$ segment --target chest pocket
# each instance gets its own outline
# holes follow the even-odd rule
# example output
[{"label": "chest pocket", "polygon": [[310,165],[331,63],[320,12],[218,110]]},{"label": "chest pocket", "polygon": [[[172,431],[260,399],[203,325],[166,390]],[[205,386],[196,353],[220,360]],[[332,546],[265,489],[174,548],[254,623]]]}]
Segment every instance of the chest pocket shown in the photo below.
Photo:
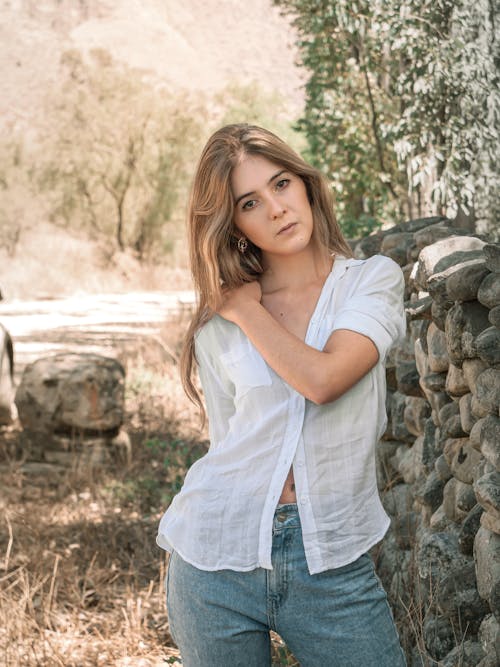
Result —
[{"label": "chest pocket", "polygon": [[235,387],[236,395],[242,396],[252,389],[261,386],[270,386],[272,383],[272,378],[269,370],[265,362],[258,352],[253,348],[249,342],[244,342],[232,346],[229,351],[221,355],[220,360]]}]

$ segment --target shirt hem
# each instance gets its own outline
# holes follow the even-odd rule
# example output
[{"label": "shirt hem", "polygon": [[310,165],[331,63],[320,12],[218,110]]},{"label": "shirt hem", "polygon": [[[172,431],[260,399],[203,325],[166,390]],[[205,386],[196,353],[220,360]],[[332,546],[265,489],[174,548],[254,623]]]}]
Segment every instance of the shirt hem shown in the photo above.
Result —
[{"label": "shirt hem", "polygon": [[213,571],[230,570],[240,572],[246,572],[261,568],[265,569],[269,569],[257,563],[249,566],[232,566],[228,565],[218,566],[211,566],[203,565],[185,555],[182,550],[180,550],[174,547],[166,540],[165,536],[161,536],[166,544],[168,542],[168,547],[160,543],[159,539],[156,540],[158,545],[169,553],[176,552],[182,560],[196,568],[203,571]]},{"label": "shirt hem", "polygon": [[390,526],[390,519],[388,519],[384,528],[366,543],[363,547],[358,549],[351,554],[348,559],[337,562],[333,565],[324,566],[324,558],[323,561],[323,565],[319,568],[309,568],[309,573],[312,575],[339,568],[351,564],[364,554],[366,553],[374,546],[384,538]]}]

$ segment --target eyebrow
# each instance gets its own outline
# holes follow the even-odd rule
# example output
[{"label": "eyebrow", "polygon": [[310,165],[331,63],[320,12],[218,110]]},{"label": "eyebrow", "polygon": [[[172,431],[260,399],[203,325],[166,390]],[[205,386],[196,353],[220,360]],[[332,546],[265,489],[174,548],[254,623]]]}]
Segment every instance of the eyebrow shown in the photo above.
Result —
[{"label": "eyebrow", "polygon": [[[285,173],[289,170],[283,169],[271,176],[267,182],[267,186],[268,185],[277,178],[284,173]],[[236,200],[234,205],[236,206],[242,199],[251,195],[255,194],[255,190],[250,192],[246,193],[239,196]]]}]

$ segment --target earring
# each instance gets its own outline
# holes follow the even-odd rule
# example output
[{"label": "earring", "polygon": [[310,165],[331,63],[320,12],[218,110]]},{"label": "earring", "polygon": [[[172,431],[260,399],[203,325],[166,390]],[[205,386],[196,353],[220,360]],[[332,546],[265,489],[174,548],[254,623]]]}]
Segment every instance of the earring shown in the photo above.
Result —
[{"label": "earring", "polygon": [[248,247],[248,242],[246,238],[242,237],[238,239],[237,245],[238,249],[241,254],[244,254]]}]

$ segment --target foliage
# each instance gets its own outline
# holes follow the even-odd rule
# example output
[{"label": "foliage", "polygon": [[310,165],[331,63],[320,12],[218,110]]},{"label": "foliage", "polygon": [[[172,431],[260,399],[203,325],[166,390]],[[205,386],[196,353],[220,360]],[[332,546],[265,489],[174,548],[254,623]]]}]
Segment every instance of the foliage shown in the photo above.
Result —
[{"label": "foliage", "polygon": [[236,82],[228,84],[224,89],[214,95],[214,101],[216,108],[213,126],[217,127],[232,123],[245,122],[262,126],[276,134],[298,152],[303,152],[306,148],[303,135],[296,131],[290,122],[287,108],[284,99],[277,92],[271,93],[264,90],[255,81],[243,84]]},{"label": "foliage", "polygon": [[29,174],[25,171],[24,158],[24,148],[22,142],[15,139],[10,138],[0,142],[0,248],[4,249],[10,258],[14,255],[24,226],[27,209],[31,204],[26,192],[29,192]]},{"label": "foliage", "polygon": [[185,191],[187,171],[201,133],[201,116],[194,101],[183,95],[173,97],[164,90],[157,90],[138,73],[114,63],[106,52],[98,50],[92,52],[92,62],[86,63],[78,51],[66,51],[61,58],[65,74],[62,87],[51,96],[44,135],[43,150],[45,157],[38,172],[40,185],[52,194],[52,217],[69,226],[83,227],[96,237],[114,238],[118,249],[132,248],[140,258],[163,253],[167,241],[165,237],[166,223],[172,219],[180,194]]},{"label": "foliage", "polygon": [[182,91],[171,92],[147,80],[144,74],[113,61],[108,52],[96,48],[86,61],[78,50],[65,51],[61,58],[62,84],[51,92],[42,118],[41,149],[37,159],[35,188],[48,194],[52,220],[67,227],[81,229],[92,237],[108,241],[111,257],[115,249],[130,249],[141,259],[160,259],[173,248],[173,242],[179,238],[189,185],[199,151],[204,141],[215,128],[227,123],[246,121],[266,125],[300,148],[300,137],[290,128],[283,102],[275,94],[264,92],[255,81],[248,84],[230,84],[211,97],[197,93],[196,97]]},{"label": "foliage", "polygon": [[486,215],[493,221],[498,207],[498,184],[493,161],[499,147],[498,71],[495,67],[493,48],[494,11],[486,0],[472,4],[445,0],[274,0],[291,17],[298,34],[302,64],[309,72],[305,113],[298,126],[307,136],[311,160],[328,176],[337,195],[339,216],[345,227],[362,218],[396,220],[398,216],[456,211],[459,206],[467,210],[487,199],[490,210]]}]

